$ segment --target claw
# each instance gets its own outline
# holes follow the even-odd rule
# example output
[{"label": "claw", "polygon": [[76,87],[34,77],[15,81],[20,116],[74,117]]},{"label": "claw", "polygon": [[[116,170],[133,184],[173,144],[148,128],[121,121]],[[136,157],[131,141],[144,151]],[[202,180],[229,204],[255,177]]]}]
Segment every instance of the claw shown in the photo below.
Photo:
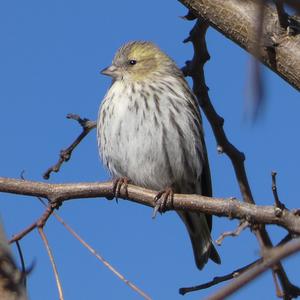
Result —
[{"label": "claw", "polygon": [[113,191],[114,197],[116,200],[117,203],[120,195],[121,188],[124,188],[125,190],[126,196],[128,196],[128,192],[127,187],[128,189],[128,183],[129,185],[130,181],[127,177],[122,177],[120,178],[114,179],[113,184]]},{"label": "claw", "polygon": [[155,197],[154,196],[154,201],[155,205],[153,211],[152,216],[153,220],[156,216],[158,211],[159,212],[162,213],[166,211],[167,207],[168,200],[170,200],[172,205],[173,201],[174,193],[172,189],[170,188],[166,188],[165,190],[159,191]]}]

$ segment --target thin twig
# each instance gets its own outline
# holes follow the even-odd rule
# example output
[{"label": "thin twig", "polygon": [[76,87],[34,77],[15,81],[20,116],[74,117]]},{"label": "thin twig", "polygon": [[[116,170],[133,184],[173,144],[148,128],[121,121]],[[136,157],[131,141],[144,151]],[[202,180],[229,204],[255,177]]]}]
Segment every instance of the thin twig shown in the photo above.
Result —
[{"label": "thin twig", "polygon": [[[224,299],[232,294],[267,270],[271,267],[277,264],[280,260],[293,254],[300,251],[300,238],[298,238],[282,246],[276,247],[265,251],[263,261],[259,264],[258,264],[253,268],[251,268],[236,278],[229,284],[223,288],[218,291],[218,292],[207,298],[207,300],[219,300]],[[287,299],[286,291],[283,291],[283,297]],[[291,297],[288,298],[291,299]]]},{"label": "thin twig", "polygon": [[210,287],[218,284],[222,282],[230,280],[237,277],[250,268],[259,263],[263,260],[261,258],[241,268],[239,268],[226,275],[214,277],[213,280],[209,281],[209,282],[191,287],[187,287],[181,288],[180,287],[179,292],[182,296],[183,295],[187,293],[196,291],[209,288]]},{"label": "thin twig", "polygon": [[38,231],[43,241],[47,251],[53,270],[55,277],[56,283],[58,290],[59,298],[60,300],[64,300],[62,288],[58,273],[57,269],[52,252],[51,250],[47,239],[42,226],[38,226]]},{"label": "thin twig", "polygon": [[[205,289],[218,284],[220,283],[237,277],[247,270],[248,270],[255,265],[262,262],[262,258],[259,258],[253,262],[241,268],[237,269],[230,273],[222,276],[215,277],[210,281],[206,283],[191,287],[186,287],[179,289],[179,293],[183,295],[189,292],[197,291],[200,290]],[[276,247],[284,245],[292,239],[292,235],[291,234],[287,234],[276,246]]]},{"label": "thin twig", "polygon": [[[53,211],[54,207],[45,203],[41,197],[37,197],[40,201],[46,208],[45,212],[43,214],[39,219],[24,230],[23,230],[18,234],[14,236],[9,242],[10,243],[16,242],[16,243],[19,250],[19,240],[23,238],[27,234],[37,227],[41,235],[40,229],[44,226],[51,214],[53,214],[58,221],[77,239],[98,259],[111,271],[121,280],[135,291],[141,295],[144,299],[151,300],[151,297],[149,296],[134,284],[128,280],[112,266],[98,253],[87,243],[66,223],[65,223],[63,219]],[[50,259],[54,272],[59,292],[62,296],[62,290],[61,285],[59,281],[57,270],[48,244],[46,246]],[[23,273],[26,274],[24,260],[21,252],[19,251],[22,264]],[[45,236],[45,241],[43,238],[44,243],[48,243]],[[21,181],[25,181],[24,177]],[[42,239],[44,234],[42,231],[43,234]]]},{"label": "thin twig", "polygon": [[[45,211],[39,219],[17,234],[15,235],[9,240],[9,244],[20,240],[34,229],[38,227],[39,226],[44,226],[48,219],[52,213],[55,207],[56,206],[48,205]],[[27,182],[24,180],[20,181],[23,182]]]},{"label": "thin twig", "polygon": [[271,174],[272,178],[272,190],[274,198],[276,208],[278,208],[278,210],[277,214],[281,214],[282,210],[285,209],[285,205],[280,201],[278,194],[276,182],[276,177],[277,173],[273,171]]},{"label": "thin twig", "polygon": [[60,216],[55,213],[52,213],[55,217],[70,233],[85,247],[99,260],[113,273],[122,281],[126,284],[136,292],[141,295],[144,299],[151,300],[151,297],[144,292],[133,283],[127,279],[119,272],[106,260],[93,248],[78,235]]},{"label": "thin twig", "polygon": [[52,172],[58,172],[60,169],[63,163],[68,161],[71,157],[73,151],[85,137],[92,129],[96,128],[96,122],[85,118],[83,119],[79,116],[75,114],[68,114],[66,118],[75,120],[80,124],[82,128],[82,132],[80,134],[69,147],[60,151],[59,159],[56,164],[48,168],[44,174],[43,173],[43,178],[45,179],[49,179]]},{"label": "thin twig", "polygon": [[274,270],[272,268],[272,275],[275,287],[276,295],[277,297],[282,298],[283,298],[284,295],[282,289],[280,287],[278,280],[278,278]]},{"label": "thin twig", "polygon": [[[85,247],[98,259],[113,273],[121,280],[131,288],[138,293],[145,299],[147,300],[151,300],[151,297],[149,296],[134,284],[130,281],[128,280],[119,272],[106,260],[93,248],[86,242],[68,225],[57,213],[53,212],[53,216],[74,236],[84,247]],[[47,205],[44,200],[40,197],[37,197],[43,205],[47,207]]]},{"label": "thin twig", "polygon": [[37,223],[35,222],[33,223],[23,230],[17,234],[13,235],[11,239],[9,240],[9,244],[13,243],[20,240],[34,229],[37,227]]},{"label": "thin twig", "polygon": [[222,233],[218,239],[216,240],[216,244],[221,245],[224,239],[225,238],[229,236],[234,237],[239,236],[242,231],[248,227],[249,227],[250,223],[248,221],[242,220],[239,224],[239,225],[235,230],[231,231],[227,231]]},{"label": "thin twig", "polygon": [[293,239],[293,237],[291,233],[289,233],[276,245],[279,246],[283,245],[285,244]]}]

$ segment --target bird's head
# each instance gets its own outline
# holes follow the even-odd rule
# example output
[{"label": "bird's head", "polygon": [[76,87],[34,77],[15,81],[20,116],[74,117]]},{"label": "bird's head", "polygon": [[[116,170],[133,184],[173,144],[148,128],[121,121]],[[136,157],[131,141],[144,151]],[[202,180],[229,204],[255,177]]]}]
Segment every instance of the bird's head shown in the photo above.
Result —
[{"label": "bird's head", "polygon": [[110,76],[115,80],[120,80],[141,81],[152,77],[150,76],[155,74],[160,75],[160,73],[164,74],[164,72],[171,73],[173,68],[176,67],[174,62],[155,45],[151,42],[137,41],[133,41],[135,42],[130,42],[122,46],[116,53],[111,66],[108,67],[101,71],[101,73]]}]

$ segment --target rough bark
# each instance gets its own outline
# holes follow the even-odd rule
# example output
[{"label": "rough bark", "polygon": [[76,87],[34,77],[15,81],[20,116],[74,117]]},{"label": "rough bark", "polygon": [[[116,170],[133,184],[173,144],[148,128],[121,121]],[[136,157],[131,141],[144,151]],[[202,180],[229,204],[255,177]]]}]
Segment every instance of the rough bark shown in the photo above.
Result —
[{"label": "rough bark", "polygon": [[[199,195],[193,195],[175,194],[173,201],[169,201],[166,205],[166,210],[180,210],[197,211],[215,215],[246,220],[253,224],[276,224],[285,228],[291,233],[300,234],[300,218],[297,211],[290,211],[286,209],[280,209],[273,206],[260,206],[248,203],[244,203],[234,199],[211,198]],[[103,197],[114,198],[113,182],[105,182],[61,184],[53,184],[0,177],[0,192],[26,195],[46,198],[52,201],[52,205],[68,200],[82,198],[96,198]],[[154,198],[157,192],[153,191],[129,184],[127,190],[121,188],[120,197],[143,205],[153,207],[156,205]]]},{"label": "rough bark", "polygon": [[209,24],[228,38],[236,43],[247,51],[254,55],[264,64],[280,76],[299,91],[300,89],[300,33],[294,32],[289,34],[280,26],[276,9],[270,5],[264,5],[264,11],[263,30],[261,34],[259,45],[258,44],[258,17],[259,1],[253,0],[228,0],[224,1],[216,0],[178,0],[193,12],[198,17],[208,20]]}]

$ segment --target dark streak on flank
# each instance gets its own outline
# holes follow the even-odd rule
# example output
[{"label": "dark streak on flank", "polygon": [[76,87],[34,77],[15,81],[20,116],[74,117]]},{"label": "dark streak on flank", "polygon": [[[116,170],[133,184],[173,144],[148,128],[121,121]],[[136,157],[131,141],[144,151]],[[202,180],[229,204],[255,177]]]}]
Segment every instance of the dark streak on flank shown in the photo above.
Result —
[{"label": "dark streak on flank", "polygon": [[100,119],[102,126],[104,123],[104,121],[106,117],[106,110],[104,107],[101,112],[101,119]]},{"label": "dark streak on flank", "polygon": [[121,136],[121,132],[122,126],[123,121],[121,120],[118,127],[117,134],[116,134],[119,138]]},{"label": "dark streak on flank", "polygon": [[160,94],[162,94],[164,92],[164,88],[160,85],[158,87],[158,91],[156,91]]},{"label": "dark streak on flank", "polygon": [[197,140],[200,139],[200,135],[199,137],[200,132],[198,130],[195,122],[191,119],[188,120],[189,129],[192,133],[193,136],[196,137]]},{"label": "dark streak on flank", "polygon": [[139,107],[137,101],[134,102],[135,113],[137,114],[138,112]]},{"label": "dark streak on flank", "polygon": [[[104,144],[105,146],[107,143],[106,135],[104,133],[103,136],[103,146],[101,142],[101,147],[102,149]],[[98,131],[98,136],[100,136],[100,134]]]},{"label": "dark streak on flank", "polygon": [[174,110],[178,115],[180,112],[180,110],[177,104],[176,106],[172,97],[168,96],[168,101],[169,101],[171,105]]},{"label": "dark streak on flank", "polygon": [[162,82],[162,83],[167,89],[171,91],[172,94],[179,98],[183,98],[174,90],[175,89],[171,86],[172,85],[167,82]]},{"label": "dark streak on flank", "polygon": [[131,84],[131,93],[134,94],[136,93],[135,84]]},{"label": "dark streak on flank", "polygon": [[177,132],[179,136],[179,139],[182,140],[184,139],[184,135],[182,130],[178,124],[176,120],[175,116],[172,110],[170,110],[169,113],[169,119],[171,124]]},{"label": "dark streak on flank", "polygon": [[109,111],[109,117],[112,118],[114,114],[114,111],[115,105],[111,105]]},{"label": "dark streak on flank", "polygon": [[159,127],[159,123],[157,119],[156,114],[153,114],[153,115],[155,126],[157,129]]},{"label": "dark streak on flank", "polygon": [[142,91],[140,95],[143,99],[145,104],[146,110],[149,110],[149,106],[146,95],[145,95]]},{"label": "dark streak on flank", "polygon": [[161,111],[160,107],[159,98],[157,94],[154,94],[154,101],[155,107],[159,115],[161,115]]},{"label": "dark streak on flank", "polygon": [[146,90],[144,90],[144,94],[149,98],[150,97],[150,93]]},{"label": "dark streak on flank", "polygon": [[151,92],[156,92],[157,91],[156,87],[151,84],[150,83],[149,88],[153,91]]}]

